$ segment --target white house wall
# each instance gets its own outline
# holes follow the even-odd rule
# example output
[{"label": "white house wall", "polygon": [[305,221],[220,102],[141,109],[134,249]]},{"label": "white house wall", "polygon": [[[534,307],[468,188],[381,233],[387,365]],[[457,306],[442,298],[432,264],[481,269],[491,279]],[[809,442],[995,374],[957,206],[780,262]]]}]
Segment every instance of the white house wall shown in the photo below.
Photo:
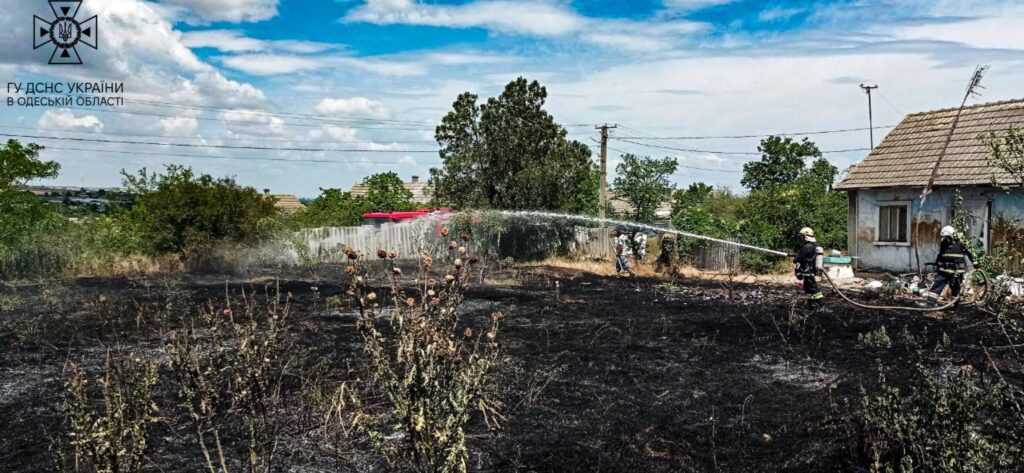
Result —
[{"label": "white house wall", "polygon": [[[908,272],[917,270],[917,257],[914,250],[915,232],[921,232],[917,237],[921,265],[934,261],[937,254],[941,227],[951,223],[954,189],[941,188],[934,191],[926,200],[920,226],[913,224],[919,213],[921,189],[905,189],[857,190],[851,204],[855,203],[855,218],[851,218],[850,253],[858,257],[858,268],[864,270],[878,269],[893,272]],[[1004,241],[1012,231],[1019,231],[1020,221],[1024,220],[1024,198],[1019,194],[1009,194],[1003,190],[988,188],[966,188],[960,189],[966,203],[991,201],[991,218],[987,238],[992,242]],[[876,241],[880,204],[906,202],[909,206],[908,220],[910,224],[908,243],[885,243]]]}]

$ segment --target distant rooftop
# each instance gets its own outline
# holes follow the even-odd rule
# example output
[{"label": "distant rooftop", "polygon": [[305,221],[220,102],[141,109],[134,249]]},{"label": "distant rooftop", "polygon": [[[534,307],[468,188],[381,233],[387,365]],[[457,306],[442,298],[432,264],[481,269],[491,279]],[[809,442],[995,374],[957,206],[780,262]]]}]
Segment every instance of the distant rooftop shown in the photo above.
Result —
[{"label": "distant rooftop", "polygon": [[287,212],[295,212],[303,209],[306,207],[301,202],[297,196],[289,194],[271,194],[269,189],[264,189],[264,195],[274,199],[274,208]]},{"label": "distant rooftop", "polygon": [[[412,200],[417,203],[426,204],[430,202],[433,198],[432,189],[428,182],[421,180],[419,176],[411,176],[411,180],[403,183],[404,187],[412,193]],[[368,191],[368,187],[361,183],[352,186],[350,193],[354,197],[362,197],[366,195]]]}]

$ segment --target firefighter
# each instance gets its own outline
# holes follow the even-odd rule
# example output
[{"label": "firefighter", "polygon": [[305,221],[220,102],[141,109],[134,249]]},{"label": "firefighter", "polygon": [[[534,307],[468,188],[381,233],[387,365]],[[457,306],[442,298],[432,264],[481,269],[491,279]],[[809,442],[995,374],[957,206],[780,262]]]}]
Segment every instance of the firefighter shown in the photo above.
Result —
[{"label": "firefighter", "polygon": [[669,233],[663,233],[660,238],[660,253],[656,261],[655,272],[662,272],[663,269],[667,269],[669,274],[674,275],[675,273],[675,257],[676,235]]},{"label": "firefighter", "polygon": [[950,288],[952,298],[956,299],[955,306],[959,305],[959,297],[968,262],[972,256],[964,243],[960,240],[955,229],[951,226],[946,226],[940,231],[941,239],[939,252],[936,260],[937,272],[933,286],[926,295],[926,305],[930,307],[938,306],[938,300],[948,284]]},{"label": "firefighter", "polygon": [[647,248],[647,235],[642,231],[637,231],[633,238],[634,256],[637,263],[643,262],[645,260]]},{"label": "firefighter", "polygon": [[616,264],[615,267],[616,275],[620,275],[624,272],[628,275],[630,272],[628,261],[628,256],[629,250],[627,244],[629,240],[627,236],[618,230],[614,230],[611,235],[614,239]]},{"label": "firefighter", "polygon": [[823,249],[817,245],[812,228],[804,227],[799,233],[802,243],[798,249],[794,261],[796,278],[802,281],[807,304],[810,308],[818,308],[823,302],[824,296],[820,289],[816,278],[820,270],[819,263],[819,256],[823,255]]}]

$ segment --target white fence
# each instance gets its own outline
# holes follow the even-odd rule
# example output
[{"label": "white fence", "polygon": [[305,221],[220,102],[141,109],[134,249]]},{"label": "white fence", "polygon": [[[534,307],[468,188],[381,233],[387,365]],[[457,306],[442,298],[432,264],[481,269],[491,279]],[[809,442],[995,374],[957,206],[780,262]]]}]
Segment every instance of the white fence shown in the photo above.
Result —
[{"label": "white fence", "polygon": [[[423,255],[443,251],[449,238],[442,238],[438,233],[439,229],[436,222],[425,220],[414,220],[400,223],[387,223],[377,226],[330,227],[300,230],[297,238],[306,244],[311,254],[332,255],[328,260],[343,258],[340,248],[347,246],[364,255],[374,255],[379,250],[396,251],[400,258],[417,258]],[[614,257],[614,238],[610,237],[611,228],[592,228],[578,227],[575,232],[575,240],[568,249],[583,253],[589,256],[610,259]]]},{"label": "white fence", "polygon": [[364,255],[374,254],[381,249],[397,252],[402,258],[418,257],[429,252],[429,248],[436,247],[441,240],[434,225],[423,219],[399,223],[386,223],[379,226],[330,227],[300,230],[299,239],[305,242],[312,253],[327,253],[334,252],[340,254],[340,248],[347,246]]}]

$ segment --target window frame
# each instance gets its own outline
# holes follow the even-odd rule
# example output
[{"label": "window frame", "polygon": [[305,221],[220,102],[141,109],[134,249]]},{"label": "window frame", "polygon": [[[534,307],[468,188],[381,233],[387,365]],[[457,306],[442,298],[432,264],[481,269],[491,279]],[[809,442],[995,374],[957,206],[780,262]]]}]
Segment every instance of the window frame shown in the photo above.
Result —
[{"label": "window frame", "polygon": [[[901,201],[882,201],[876,202],[874,216],[875,221],[874,244],[877,246],[911,246],[912,234],[912,201],[906,200]],[[881,219],[882,209],[888,207],[903,207],[906,212],[906,223],[904,228],[906,241],[886,241],[881,239],[881,230],[882,224]]]}]

